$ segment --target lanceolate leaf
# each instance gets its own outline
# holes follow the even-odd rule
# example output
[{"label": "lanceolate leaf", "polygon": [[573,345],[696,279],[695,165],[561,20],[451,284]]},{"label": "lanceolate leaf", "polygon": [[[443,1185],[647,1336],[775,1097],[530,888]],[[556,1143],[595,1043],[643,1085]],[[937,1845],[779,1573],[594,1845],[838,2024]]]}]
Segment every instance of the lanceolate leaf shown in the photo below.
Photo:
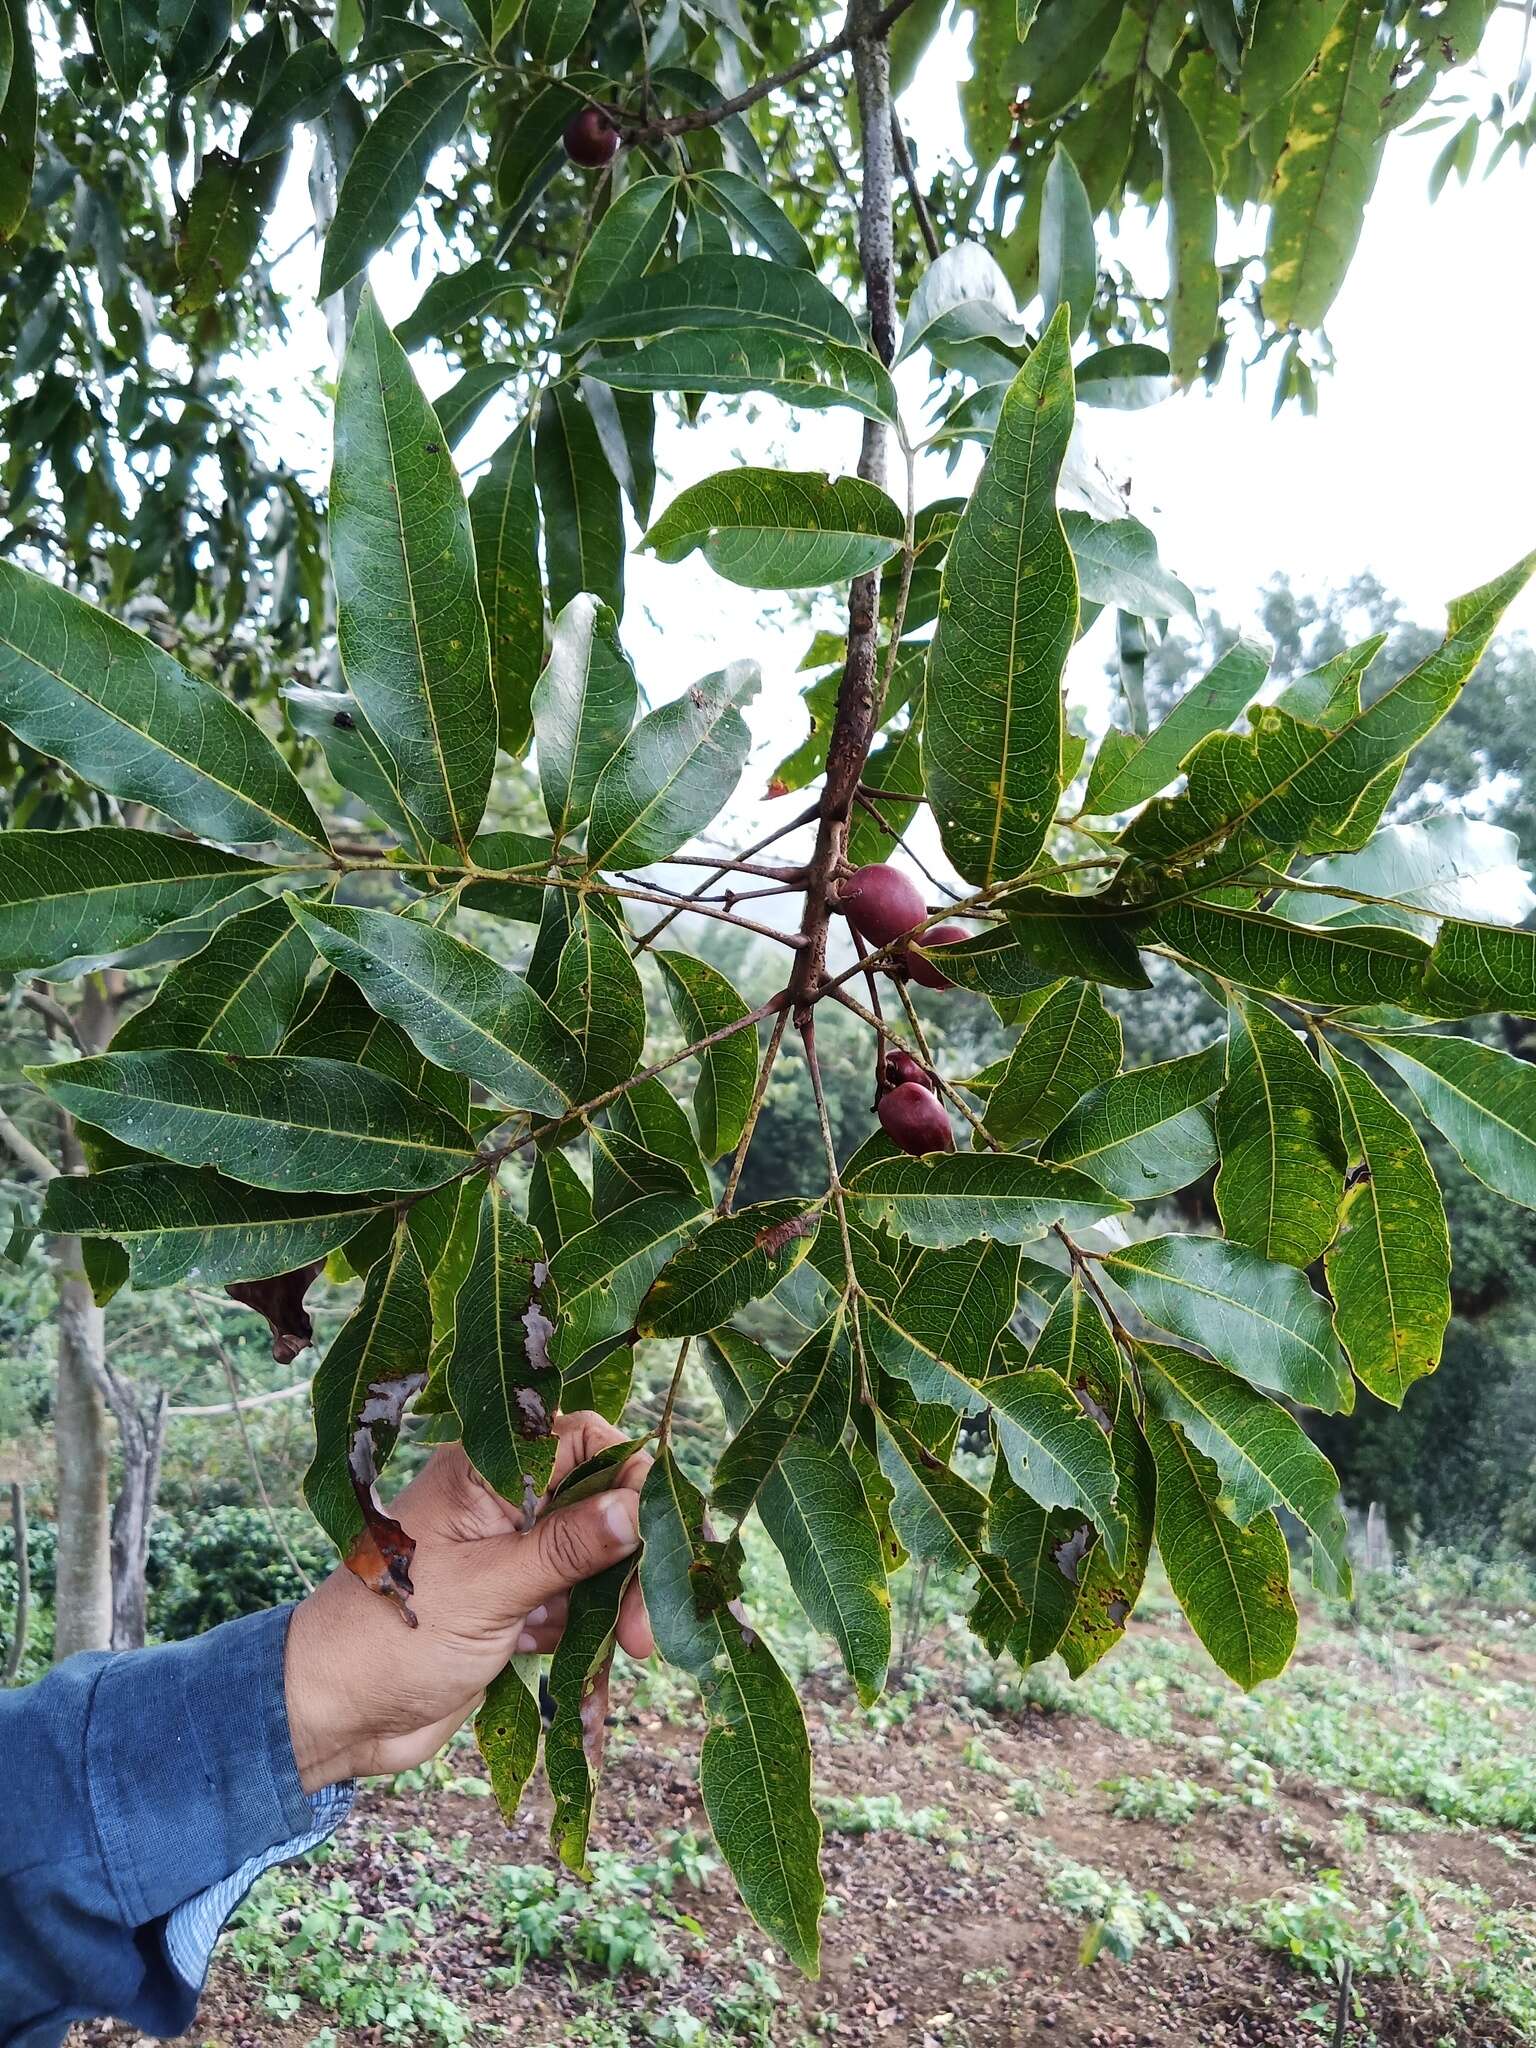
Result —
[{"label": "lanceolate leaf", "polygon": [[746,257],[705,254],[614,288],[558,338],[561,351],[572,353],[591,342],[642,339],[680,329],[751,328],[832,341],[857,350],[862,344],[858,329],[845,307],[812,273]]},{"label": "lanceolate leaf", "polygon": [[1205,353],[1215,340],[1222,285],[1216,263],[1217,204],[1212,164],[1198,127],[1178,93],[1167,83],[1159,85],[1157,100],[1165,198],[1168,205],[1169,292],[1167,301],[1168,351],[1175,383],[1187,385],[1194,381]]},{"label": "lanceolate leaf", "polygon": [[635,1073],[643,1047],[646,1027],[644,994],[627,946],[586,896],[578,900],[570,934],[560,956],[551,1011],[575,1040],[580,1053],[579,1070],[571,1085],[573,1101],[591,1101]]},{"label": "lanceolate leaf", "polygon": [[[312,121],[326,110],[342,88],[346,74],[338,51],[325,35],[317,35],[289,53],[257,101],[240,139],[239,154],[243,161],[251,162],[283,150],[296,124]],[[108,0],[114,12],[129,12],[134,0]],[[97,4],[98,22],[107,9]]]},{"label": "lanceolate leaf", "polygon": [[212,686],[194,678],[164,652],[108,615],[6,561],[0,561],[0,722],[37,751],[58,758],[96,788],[126,800],[148,804],[188,831],[220,841],[251,843],[273,840],[310,847],[327,844],[319,820],[288,767],[256,723]]},{"label": "lanceolate leaf", "polygon": [[403,1029],[420,1051],[437,1065],[478,1080],[504,1107],[554,1115],[569,1107],[582,1072],[582,1054],[568,1031],[522,978],[460,940],[418,921],[383,911],[303,904],[294,899],[294,910],[321,956],[357,983],[372,1006]]},{"label": "lanceolate leaf", "polygon": [[1189,1621],[1219,1667],[1246,1690],[1284,1670],[1296,1643],[1297,1615],[1289,1590],[1289,1552],[1273,1511],[1263,1512],[1243,1527],[1232,1521],[1220,1506],[1221,1479],[1213,1463],[1189,1443],[1178,1426],[1150,1414],[1146,1432],[1157,1467],[1156,1541],[1174,1592]]},{"label": "lanceolate leaf", "polygon": [[1261,115],[1287,97],[1296,87],[1314,63],[1326,35],[1341,11],[1342,0],[1259,0],[1249,33],[1241,74],[1241,94],[1245,109],[1253,116]]},{"label": "lanceolate leaf", "polygon": [[713,820],[736,787],[751,741],[741,708],[756,695],[761,679],[756,662],[738,661],[706,677],[641,720],[601,772],[593,793],[587,836],[587,863],[590,868],[629,869],[670,856]]},{"label": "lanceolate leaf", "polygon": [[[708,1162],[735,1148],[743,1131],[757,1077],[758,1045],[755,1029],[746,1025],[698,1054],[697,1079],[689,1098],[701,1152]],[[658,950],[655,956],[664,971],[672,1012],[686,1044],[699,1040],[749,1015],[751,1010],[723,975],[704,961],[678,951]]]},{"label": "lanceolate leaf", "polygon": [[638,702],[638,684],[621,644],[613,610],[586,592],[571,599],[556,619],[549,659],[533,690],[532,713],[542,795],[553,832],[560,839],[586,818],[598,777],[627,737]]},{"label": "lanceolate leaf", "polygon": [[171,969],[150,1002],[131,1016],[112,1036],[116,1051],[177,1047],[257,1055],[277,1052],[297,1013],[315,951],[284,900],[264,901],[224,922],[202,949]]},{"label": "lanceolate leaf", "polygon": [[[333,1340],[315,1376],[311,1395],[317,1448],[303,1482],[304,1496],[318,1521],[344,1555],[363,1528],[363,1518],[354,1489],[353,1439],[360,1426],[371,1423],[374,1468],[381,1469],[397,1438],[399,1411],[423,1383],[431,1336],[431,1315],[426,1280],[410,1236],[403,1230],[397,1233],[390,1253],[371,1268],[362,1301]],[[364,1414],[372,1408],[392,1410],[393,1421]]]},{"label": "lanceolate leaf", "polygon": [[1127,1521],[1129,1536],[1125,1566],[1118,1572],[1112,1567],[1104,1543],[1092,1546],[1077,1568],[1076,1597],[1068,1623],[1056,1646],[1070,1674],[1078,1679],[1119,1641],[1142,1588],[1152,1546],[1156,1483],[1156,1468],[1131,1399],[1122,1397],[1109,1442],[1117,1473],[1116,1507]]},{"label": "lanceolate leaf", "polygon": [[724,328],[682,331],[665,335],[630,352],[591,356],[582,361],[582,375],[618,389],[637,392],[738,394],[757,391],[797,408],[819,411],[842,405],[877,421],[894,422],[898,405],[890,378],[880,361],[863,348],[770,330]]},{"label": "lanceolate leaf", "polygon": [[131,1284],[140,1290],[166,1286],[193,1275],[208,1287],[294,1271],[347,1242],[378,1210],[365,1196],[289,1196],[243,1186],[206,1170],[151,1162],[84,1176],[60,1175],[49,1186],[41,1227],[69,1235],[110,1237],[128,1252]]},{"label": "lanceolate leaf", "polygon": [[779,263],[812,271],[816,266],[802,237],[763,186],[735,170],[705,170],[696,182],[715,199],[731,221],[744,232],[764,256]]},{"label": "lanceolate leaf", "polygon": [[21,831],[0,833],[0,972],[38,972],[109,955],[141,942],[164,927],[205,912],[272,875],[270,869],[247,857],[150,832],[98,827],[79,831]]},{"label": "lanceolate leaf", "polygon": [[585,34],[593,13],[593,0],[529,0],[522,17],[521,31],[524,48],[531,62],[542,67],[557,65],[569,58]]},{"label": "lanceolate leaf", "polygon": [[468,1114],[468,1083],[464,1077],[441,1070],[426,1060],[399,1027],[373,1010],[354,983],[335,969],[328,969],[316,987],[314,999],[285,1038],[281,1051],[299,1057],[346,1062],[372,1070],[399,1084],[407,1093],[435,1103],[460,1123]]},{"label": "lanceolate leaf", "polygon": [[637,179],[613,200],[592,234],[571,272],[565,300],[565,316],[574,322],[584,310],[602,301],[609,291],[643,274],[660,250],[673,217],[679,188],[676,178],[653,176]]},{"label": "lanceolate leaf", "polygon": [[387,242],[420,193],[432,156],[450,141],[461,126],[478,67],[468,62],[447,61],[430,64],[406,80],[383,105],[353,156],[338,197],[335,217],[326,238],[318,294],[323,298],[343,288]]},{"label": "lanceolate leaf", "polygon": [[849,1418],[854,1368],[849,1326],[841,1304],[829,1321],[806,1340],[789,1364],[774,1377],[721,1456],[715,1470],[711,1499],[718,1512],[739,1522],[754,1505],[785,1450],[792,1445],[815,1446],[829,1452],[840,1447]]},{"label": "lanceolate leaf", "polygon": [[1347,0],[1298,91],[1271,193],[1271,217],[1266,253],[1265,314],[1278,327],[1317,327],[1325,319],[1352,259],[1380,161],[1382,100],[1390,84],[1394,51],[1377,40],[1381,17],[1361,0]]},{"label": "lanceolate leaf", "polygon": [[[991,1379],[985,1388],[999,1445],[1015,1482],[1043,1507],[1067,1507],[1090,1516],[1103,1535],[1112,1563],[1122,1567],[1127,1559],[1128,1529],[1114,1506],[1117,1476],[1104,1430],[1083,1410],[1074,1392],[1053,1372],[1028,1368]],[[1073,1298],[1065,1294],[1055,1314]]]},{"label": "lanceolate leaf", "polygon": [[523,1792],[537,1762],[542,1725],[538,1700],[519,1666],[537,1668],[535,1659],[512,1659],[490,1685],[475,1721],[475,1735],[499,1810],[508,1821],[516,1816]]},{"label": "lanceolate leaf", "polygon": [[630,1334],[647,1290],[676,1248],[696,1227],[703,1208],[696,1197],[648,1194],[610,1215],[564,1243],[549,1264],[560,1305],[560,1317],[550,1351],[562,1368],[575,1365],[598,1345]]},{"label": "lanceolate leaf", "polygon": [[544,657],[544,610],[539,558],[539,514],[535,489],[531,428],[526,421],[504,442],[470,494],[469,509],[479,591],[486,618],[500,745],[515,758],[525,753],[532,728],[530,697]]},{"label": "lanceolate leaf", "polygon": [[617,614],[623,613],[625,537],[619,485],[608,463],[593,417],[569,383],[547,387],[540,404],[535,433],[535,471],[542,515],[550,607],[558,613],[582,592],[592,593]]},{"label": "lanceolate leaf", "polygon": [[337,394],[336,445],[329,513],[340,656],[346,678],[385,754],[402,803],[432,837],[464,849],[480,821],[494,763],[496,732],[485,617],[476,583],[475,553],[463,491],[444,437],[396,339],[365,291],[349,341]]},{"label": "lanceolate leaf", "polygon": [[545,1737],[545,1765],[553,1802],[551,1841],[564,1864],[579,1875],[590,1876],[586,1851],[605,1736],[605,1713],[620,1607],[637,1568],[632,1557],[576,1584],[571,1590],[568,1616],[549,1668],[549,1690],[554,1713]]},{"label": "lanceolate leaf", "polygon": [[1216,1106],[1216,1132],[1222,1161],[1213,1192],[1226,1238],[1267,1258],[1305,1269],[1332,1243],[1338,1224],[1346,1157],[1335,1093],[1326,1075],[1293,1030],[1266,1007],[1239,995],[1230,1001],[1226,1082]]},{"label": "lanceolate leaf", "polygon": [[1220,1088],[1224,1075],[1224,1050],[1218,1045],[1177,1060],[1134,1070],[1116,1077],[1086,1096],[1057,1126],[1041,1147],[1041,1157],[1079,1169],[1113,1193],[1129,1200],[1151,1199],[1186,1187],[1217,1163],[1217,1147],[1210,1117],[1202,1107]]},{"label": "lanceolate leaf", "polygon": [[1368,1043],[1398,1072],[1431,1122],[1440,1130],[1470,1172],[1510,1200],[1536,1209],[1536,1067],[1501,1050],[1465,1039],[1425,1034],[1372,1034]]},{"label": "lanceolate leaf", "polygon": [[946,1460],[930,1452],[918,1436],[890,1415],[876,1414],[875,1425],[880,1469],[894,1491],[889,1510],[896,1532],[911,1554],[948,1572],[974,1577],[977,1594],[970,1616],[971,1626],[995,1655],[1027,1620],[1022,1600],[1005,1563],[990,1547],[987,1500],[970,1482],[951,1469]]},{"label": "lanceolate leaf", "polygon": [[645,1546],[640,1569],[647,1609],[662,1657],[690,1672],[699,1684],[708,1723],[700,1760],[700,1789],[714,1836],[755,1919],[808,1976],[819,1970],[819,1920],[824,1893],[819,1867],[821,1829],[811,1804],[809,1747],[799,1700],[759,1635],[740,1617],[740,1543],[718,1544],[704,1534],[704,1501],[665,1450],[654,1464],[642,1495],[641,1528]]},{"label": "lanceolate leaf", "polygon": [[706,479],[680,493],[642,540],[664,561],[676,563],[697,547],[717,573],[748,588],[789,589],[844,582],[881,565],[899,549],[904,528],[903,515],[885,492],[857,477],[830,478],[816,473],[740,468]]},{"label": "lanceolate leaf", "polygon": [[37,152],[37,88],[28,12],[23,0],[4,0],[10,57],[5,89],[0,95],[0,243],[12,235],[24,220],[30,199]]},{"label": "lanceolate leaf", "polygon": [[608,1123],[650,1152],[678,1166],[705,1207],[713,1202],[708,1175],[685,1110],[659,1078],[653,1078],[625,1091],[608,1109]]},{"label": "lanceolate leaf", "polygon": [[[891,1606],[879,1534],[855,1466],[844,1447],[797,1441],[786,1445],[757,1497],[757,1509],[764,1526],[784,1560],[791,1584],[813,1624],[836,1641],[863,1704],[872,1704],[883,1688],[891,1649]],[[717,1329],[704,1343],[705,1362],[731,1431],[738,1431],[778,1376],[777,1364],[766,1351],[733,1329]]]},{"label": "lanceolate leaf", "polygon": [[1133,808],[1173,781],[1186,755],[1205,737],[1226,727],[1253,698],[1264,681],[1270,661],[1266,651],[1241,640],[1220,659],[1210,673],[1191,686],[1154,731],[1139,741],[1121,735],[1126,744],[1118,754],[1108,746],[1108,735],[1093,765],[1082,809],[1090,815],[1109,815]]},{"label": "lanceolate leaf", "polygon": [[982,1407],[989,1395],[983,1388],[996,1340],[1011,1318],[1018,1295],[1020,1257],[1017,1247],[979,1238],[952,1248],[922,1250],[890,1294],[860,1266],[860,1280],[870,1290],[864,1316],[867,1339],[884,1370],[909,1384],[919,1401],[946,1404],[966,1414]]},{"label": "lanceolate leaf", "polygon": [[220,293],[238,287],[255,254],[285,165],[281,156],[247,163],[220,150],[211,150],[178,225],[177,264],[182,283],[181,304],[186,312],[213,306]]},{"label": "lanceolate leaf", "polygon": [[140,1148],[189,1166],[213,1165],[254,1186],[300,1193],[425,1190],[472,1166],[476,1154],[468,1133],[444,1113],[378,1073],[333,1060],[280,1057],[229,1060],[223,1054],[167,1050],[110,1055],[29,1071],[29,1078],[74,1115]]},{"label": "lanceolate leaf", "polygon": [[1536,1015],[1536,936],[1529,929],[1511,930],[1448,919],[1441,923],[1427,969],[1423,1009],[1435,1015],[1456,1015],[1503,1011],[1522,1016]]},{"label": "lanceolate leaf", "polygon": [[1058,1221],[1075,1230],[1129,1207],[1080,1173],[1013,1154],[977,1153],[886,1158],[855,1172],[847,1185],[848,1198],[863,1217],[884,1224],[917,1244],[945,1246],[988,1235],[1010,1244],[1024,1244],[1042,1236]]},{"label": "lanceolate leaf", "polygon": [[1224,1365],[1248,1381],[1329,1413],[1348,1412],[1353,1404],[1353,1385],[1330,1324],[1328,1308],[1294,1267],[1271,1263],[1245,1248],[1216,1238],[1193,1235],[1150,1238],[1110,1254],[1103,1270],[1124,1289],[1149,1321],[1206,1349]]},{"label": "lanceolate leaf", "polygon": [[1139,916],[1123,902],[1106,903],[1097,896],[1071,897],[1041,885],[1011,892],[1004,903],[1014,941],[1046,976],[1072,975],[1119,987],[1146,988],[1152,985],[1138,953]]},{"label": "lanceolate leaf", "polygon": [[1184,959],[1231,982],[1298,1002],[1327,1007],[1385,1005],[1418,1009],[1430,949],[1413,934],[1382,926],[1315,928],[1293,925],[1266,913],[1215,902],[1189,900],[1158,913],[1146,936]]},{"label": "lanceolate leaf", "polygon": [[100,52],[121,98],[127,102],[136,95],[153,59],[158,14],[152,0],[97,0],[92,12],[92,25]]},{"label": "lanceolate leaf", "polygon": [[1334,1469],[1284,1408],[1221,1367],[1192,1353],[1162,1345],[1137,1346],[1149,1402],[1158,1414],[1179,1425],[1190,1443],[1215,1463],[1230,1497],[1232,1518],[1242,1527],[1269,1508],[1283,1506],[1306,1527],[1313,1541],[1313,1576],[1321,1590],[1346,1594],[1349,1588],[1348,1534]]},{"label": "lanceolate leaf", "polygon": [[1334,1303],[1334,1328],[1359,1378],[1379,1398],[1399,1407],[1411,1383],[1436,1368],[1451,1310],[1449,1287],[1451,1251],[1441,1193],[1416,1131],[1361,1068],[1328,1045],[1323,1055],[1337,1091],[1350,1170],[1337,1239],[1328,1252],[1325,1269]]},{"label": "lanceolate leaf", "polygon": [[1084,1096],[1117,1072],[1123,1054],[1120,1019],[1106,1008],[1099,990],[1088,982],[1068,981],[1037,999],[1025,996],[1024,1025],[1004,1072],[987,1103],[986,1124],[993,1137],[1006,1146],[1019,1146],[1047,1137]]},{"label": "lanceolate leaf", "polygon": [[1139,521],[1131,518],[1100,521],[1081,511],[1066,511],[1061,519],[1074,555],[1083,603],[1112,604],[1139,617],[1165,618],[1177,612],[1195,618],[1199,616],[1193,593],[1162,564],[1155,535]]},{"label": "lanceolate leaf", "polygon": [[1000,1606],[993,1621],[984,1592],[972,1626],[1002,1629],[1008,1652],[1026,1669],[1048,1656],[1057,1647],[1070,1620],[1077,1597],[1077,1566],[1073,1560],[1089,1527],[1081,1513],[1042,1506],[1014,1482],[1005,1457],[997,1455],[988,1494],[988,1540],[1007,1575],[1017,1603],[1016,1616]]},{"label": "lanceolate leaf", "polygon": [[551,1425],[559,1401],[560,1376],[547,1357],[555,1304],[546,1298],[541,1246],[535,1232],[515,1212],[507,1193],[492,1179],[484,1187],[475,1252],[454,1301],[454,1336],[444,1364],[445,1387],[462,1427],[464,1448],[477,1472],[504,1498],[518,1505],[545,1492],[553,1469],[557,1442]]},{"label": "lanceolate leaf", "polygon": [[1078,591],[1072,558],[1053,497],[1072,426],[1072,381],[1064,310],[1055,319],[1010,387],[989,456],[948,550],[927,681],[924,717],[924,775],[945,850],[966,881],[982,885],[1024,873],[1044,843],[1062,783],[1060,677],[1077,628]]},{"label": "lanceolate leaf", "polygon": [[1086,325],[1097,279],[1097,261],[1093,229],[1093,209],[1073,159],[1061,142],[1056,143],[1045,178],[1039,232],[1041,289],[1046,319],[1063,303],[1070,307],[1070,330],[1074,339]]},{"label": "lanceolate leaf", "polygon": [[640,1335],[669,1338],[700,1334],[723,1323],[751,1301],[764,1297],[805,1257],[821,1219],[819,1210],[793,1198],[752,1206],[713,1221],[673,1257],[654,1282],[639,1314]]}]

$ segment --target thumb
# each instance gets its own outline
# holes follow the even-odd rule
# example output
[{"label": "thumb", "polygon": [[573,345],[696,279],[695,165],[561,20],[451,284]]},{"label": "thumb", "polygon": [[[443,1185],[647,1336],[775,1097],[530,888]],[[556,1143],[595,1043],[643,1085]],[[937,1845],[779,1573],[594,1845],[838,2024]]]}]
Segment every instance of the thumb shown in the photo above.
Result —
[{"label": "thumb", "polygon": [[511,1611],[519,1616],[634,1553],[639,1546],[637,1491],[628,1487],[615,1487],[563,1508],[556,1508],[539,1520],[530,1532],[505,1539],[511,1546],[512,1571],[503,1591]]}]

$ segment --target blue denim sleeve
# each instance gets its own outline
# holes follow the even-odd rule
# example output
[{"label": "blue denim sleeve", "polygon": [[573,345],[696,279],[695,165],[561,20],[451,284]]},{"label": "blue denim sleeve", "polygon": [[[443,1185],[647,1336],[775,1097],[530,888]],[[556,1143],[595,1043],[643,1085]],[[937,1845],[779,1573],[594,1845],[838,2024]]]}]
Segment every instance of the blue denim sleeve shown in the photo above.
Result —
[{"label": "blue denim sleeve", "polygon": [[192,1641],[130,1654],[76,1656],[34,1686],[0,1695],[0,1753],[6,1764],[0,1812],[0,2041],[13,2048],[53,2048],[76,2019],[113,2015],[161,2036],[182,2032],[192,2020],[207,1956],[221,1921],[262,1868],[328,1832],[350,1801],[343,1792],[312,1802],[300,1785],[289,1736],[282,1676],[290,1608],[227,1623]]}]

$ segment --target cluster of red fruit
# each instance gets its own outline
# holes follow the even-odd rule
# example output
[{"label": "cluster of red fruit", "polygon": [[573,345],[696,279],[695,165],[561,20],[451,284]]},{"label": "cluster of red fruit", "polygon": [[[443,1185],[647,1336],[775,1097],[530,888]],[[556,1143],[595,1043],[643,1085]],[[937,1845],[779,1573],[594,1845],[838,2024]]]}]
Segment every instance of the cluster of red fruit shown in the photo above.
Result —
[{"label": "cluster of red fruit", "polygon": [[[871,864],[854,871],[840,890],[839,905],[858,934],[877,947],[894,947],[898,968],[925,987],[944,991],[954,985],[931,958],[897,944],[926,920],[928,910],[915,884],[902,872],[883,864]],[[896,1144],[913,1155],[954,1148],[949,1118],[939,1100],[937,1078],[906,1051],[891,1050],[884,1059],[877,1111],[882,1126]],[[959,925],[943,924],[924,931],[921,942],[924,949],[955,943],[969,936]]]}]

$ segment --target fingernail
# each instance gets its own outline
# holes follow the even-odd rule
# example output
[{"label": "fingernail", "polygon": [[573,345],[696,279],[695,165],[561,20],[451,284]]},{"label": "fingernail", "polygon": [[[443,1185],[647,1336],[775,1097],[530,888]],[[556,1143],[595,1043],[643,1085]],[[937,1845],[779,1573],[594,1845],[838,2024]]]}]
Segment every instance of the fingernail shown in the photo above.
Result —
[{"label": "fingernail", "polygon": [[638,1495],[629,1487],[613,1488],[602,1497],[601,1513],[606,1529],[613,1539],[631,1549],[638,1545]]},{"label": "fingernail", "polygon": [[515,1654],[526,1655],[535,1653],[539,1647],[537,1636],[526,1629],[517,1639],[515,1645]]},{"label": "fingernail", "polygon": [[541,1603],[525,1615],[525,1626],[529,1628],[535,1627],[547,1619],[547,1607]]}]

